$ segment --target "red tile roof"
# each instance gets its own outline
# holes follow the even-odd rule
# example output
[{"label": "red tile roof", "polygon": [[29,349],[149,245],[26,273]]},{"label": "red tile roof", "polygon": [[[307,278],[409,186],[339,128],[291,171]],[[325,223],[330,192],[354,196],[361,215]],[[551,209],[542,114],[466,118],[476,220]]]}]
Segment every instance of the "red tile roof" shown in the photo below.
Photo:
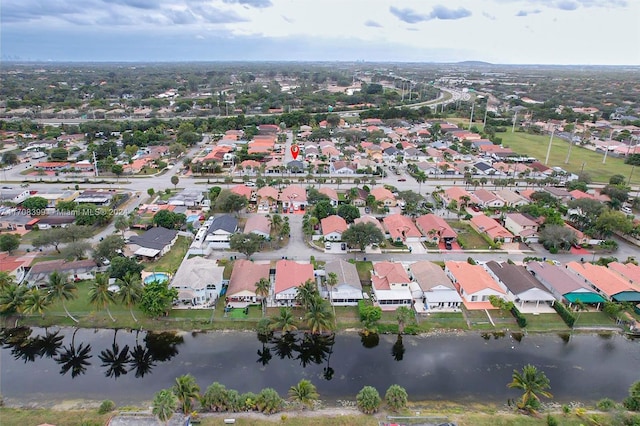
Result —
[{"label": "red tile roof", "polygon": [[346,221],[341,217],[337,215],[331,215],[321,220],[321,224],[323,235],[327,235],[333,232],[337,232],[341,233],[347,230],[348,227]]},{"label": "red tile roof", "polygon": [[275,293],[277,294],[294,287],[298,287],[309,279],[314,279],[314,272],[313,265],[309,264],[301,264],[294,261],[284,259],[279,261],[276,263],[275,286]]},{"label": "red tile roof", "polygon": [[373,286],[378,290],[391,290],[391,284],[395,284],[410,283],[411,281],[407,273],[400,263],[392,262],[377,262],[374,266],[374,272],[371,277]]}]

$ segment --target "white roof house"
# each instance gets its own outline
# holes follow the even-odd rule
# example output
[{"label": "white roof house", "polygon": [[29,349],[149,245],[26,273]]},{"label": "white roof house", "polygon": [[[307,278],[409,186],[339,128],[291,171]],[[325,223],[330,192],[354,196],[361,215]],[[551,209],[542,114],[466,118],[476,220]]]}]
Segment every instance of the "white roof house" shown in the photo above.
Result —
[{"label": "white roof house", "polygon": [[328,262],[325,266],[326,277],[330,273],[335,273],[337,277],[337,284],[331,289],[326,289],[331,291],[330,300],[333,305],[340,306],[355,306],[363,298],[362,291],[362,287],[355,264],[353,264],[340,259],[332,262]]},{"label": "white roof house", "polygon": [[200,257],[194,257],[183,261],[175,275],[171,281],[170,286],[178,290],[178,299],[185,303],[189,303],[195,306],[205,304],[211,302],[215,302],[219,296],[223,283],[223,274],[224,268],[217,265],[216,261]]},{"label": "white roof house", "polygon": [[420,261],[414,263],[409,266],[409,270],[412,278],[420,287],[422,291],[422,302],[427,311],[432,309],[445,310],[454,310],[460,307],[462,300],[454,285],[442,268],[436,264],[428,261]]}]

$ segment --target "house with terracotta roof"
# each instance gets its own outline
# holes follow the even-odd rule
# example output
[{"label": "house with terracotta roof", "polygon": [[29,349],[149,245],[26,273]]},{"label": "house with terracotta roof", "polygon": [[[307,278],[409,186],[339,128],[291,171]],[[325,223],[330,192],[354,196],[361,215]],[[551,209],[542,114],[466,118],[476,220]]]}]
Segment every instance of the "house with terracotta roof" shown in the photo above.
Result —
[{"label": "house with terracotta roof", "polygon": [[275,303],[280,306],[293,306],[297,292],[297,288],[308,280],[311,280],[315,282],[315,278],[313,265],[306,263],[305,264],[285,259],[277,261],[275,271],[275,285],[274,289]]},{"label": "house with terracotta roof", "polygon": [[506,189],[495,190],[494,192],[497,196],[503,200],[506,206],[511,207],[517,207],[529,204],[529,200],[528,200],[512,190]]},{"label": "house with terracotta roof", "polygon": [[270,219],[263,215],[259,214],[252,214],[248,216],[243,232],[245,234],[253,233],[261,236],[266,239],[270,238],[271,223]]},{"label": "house with terracotta roof", "polygon": [[486,234],[492,241],[510,243],[514,238],[513,234],[506,229],[495,220],[482,213],[475,216],[470,220],[470,224],[473,229],[482,234]]},{"label": "house with terracotta roof", "polygon": [[372,284],[372,288],[377,305],[384,310],[394,310],[401,306],[411,306],[413,302],[413,297],[410,288],[411,280],[401,264],[396,262],[385,262],[376,262],[373,266],[373,270],[371,276]]},{"label": "house with terracotta roof", "polygon": [[557,300],[566,301],[571,304],[579,301],[588,304],[602,304],[607,300],[591,288],[579,277],[571,272],[565,267],[559,266],[546,262],[528,262],[525,268],[547,289],[551,292]]},{"label": "house with terracotta roof", "polygon": [[425,237],[427,241],[434,243],[443,242],[452,242],[457,238],[457,234],[443,218],[431,213],[418,217],[416,220],[416,226]]},{"label": "house with terracotta roof", "polygon": [[337,278],[337,284],[331,288],[327,288],[326,294],[330,299],[331,304],[338,306],[356,306],[359,300],[363,300],[362,287],[356,266],[352,263],[340,259],[331,262],[327,262],[325,266],[325,276],[331,273],[335,273]]},{"label": "house with terracotta roof", "polygon": [[534,243],[538,242],[539,236],[538,231],[539,227],[538,223],[521,213],[509,213],[505,215],[505,228],[512,232],[516,239],[519,239],[524,242],[530,243]]},{"label": "house with terracotta roof", "polygon": [[397,205],[397,201],[395,197],[392,192],[385,188],[381,186],[371,189],[370,195],[374,196],[376,202],[380,202],[386,207],[394,207]]},{"label": "house with terracotta roof", "polygon": [[293,207],[297,209],[304,209],[308,203],[307,204],[307,199],[306,190],[302,187],[298,185],[290,185],[284,188],[283,188],[280,194],[279,199],[282,205],[283,209],[288,209],[289,207]]},{"label": "house with terracotta roof", "polygon": [[[462,302],[462,300],[451,280],[440,266],[430,261],[419,261],[409,265],[409,271],[411,279],[418,284],[422,292],[422,302],[425,312],[435,310],[442,311],[459,309]],[[418,308],[419,304],[416,302],[416,311],[419,312]]]},{"label": "house with terracotta roof", "polygon": [[522,312],[536,312],[540,304],[552,304],[557,299],[522,266],[517,265],[506,262],[501,263],[493,261],[489,261],[483,265],[486,271],[500,284],[503,289],[507,291],[507,295],[518,307]]},{"label": "house with terracotta roof", "polygon": [[30,264],[32,259],[23,258],[9,255],[7,252],[2,252],[0,255],[0,271],[4,272],[13,277],[16,283],[20,284],[23,280],[25,276],[27,269]]},{"label": "house with terracotta roof", "polygon": [[327,196],[332,206],[335,208],[338,206],[339,198],[337,193],[336,190],[330,187],[326,186],[325,186],[318,189],[319,193]]},{"label": "house with terracotta roof", "polygon": [[454,284],[463,300],[464,305],[468,310],[487,309],[497,309],[489,301],[489,296],[495,296],[507,301],[507,296],[506,292],[487,272],[481,265],[472,265],[467,262],[459,261],[445,261],[445,272]]},{"label": "house with terracotta roof", "polygon": [[619,262],[612,262],[607,265],[608,268],[629,281],[633,285],[638,288],[640,288],[640,266],[636,265],[632,263],[628,263],[624,264]]},{"label": "house with terracotta roof", "polygon": [[244,196],[247,200],[251,200],[252,192],[253,194],[253,189],[243,184],[239,184],[241,185],[236,185],[231,188],[230,189],[231,192],[237,195]]},{"label": "house with terracotta roof", "polygon": [[604,266],[596,265],[589,263],[581,263],[573,261],[566,264],[567,269],[584,279],[587,284],[597,292],[611,301],[620,302],[625,302],[640,303],[640,287],[636,287],[627,279],[622,277],[614,271]]},{"label": "house with terracotta roof", "polygon": [[487,190],[483,189],[478,189],[473,193],[479,201],[479,205],[483,208],[490,208],[495,209],[500,208],[504,206],[504,200],[493,193]]},{"label": "house with terracotta roof", "polygon": [[234,262],[233,268],[227,289],[226,296],[232,305],[236,303],[255,304],[260,304],[260,297],[256,293],[256,283],[262,279],[270,280],[270,264],[250,261],[245,259],[239,259]]},{"label": "house with terracotta roof", "polygon": [[411,219],[407,216],[399,214],[394,214],[383,217],[383,224],[387,234],[393,241],[412,242],[418,242],[422,239],[422,235]]},{"label": "house with terracotta roof", "polygon": [[371,223],[377,227],[381,232],[384,235],[386,231],[385,230],[379,220],[373,216],[364,214],[366,215],[364,215],[355,219],[353,224],[366,223]]},{"label": "house with terracotta roof", "polygon": [[323,237],[325,241],[340,241],[342,238],[342,233],[348,229],[346,221],[341,217],[337,215],[331,215],[321,220],[321,226]]},{"label": "house with terracotta roof", "polygon": [[456,201],[458,208],[464,204],[468,205],[473,204],[480,204],[480,200],[471,193],[467,191],[463,188],[458,186],[454,186],[446,189],[442,194],[442,198],[445,203],[445,205],[449,205],[452,201]]},{"label": "house with terracotta roof", "polygon": [[276,207],[279,196],[279,193],[277,189],[268,185],[257,190],[256,194],[257,198],[258,212],[267,213]]}]

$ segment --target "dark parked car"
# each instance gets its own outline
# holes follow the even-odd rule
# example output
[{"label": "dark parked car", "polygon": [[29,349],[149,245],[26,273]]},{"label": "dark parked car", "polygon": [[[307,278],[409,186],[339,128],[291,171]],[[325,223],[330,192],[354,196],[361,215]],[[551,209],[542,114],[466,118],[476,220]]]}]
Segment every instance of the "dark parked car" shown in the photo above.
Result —
[{"label": "dark parked car", "polygon": [[347,248],[345,243],[342,243],[341,246],[341,250],[345,251],[346,249]]},{"label": "dark parked car", "polygon": [[367,214],[371,213],[371,209],[369,207],[365,207],[364,212],[365,210],[366,215]]},{"label": "dark parked car", "polygon": [[452,248],[452,243],[450,241],[446,241],[445,244],[446,251],[447,250],[451,250]]}]

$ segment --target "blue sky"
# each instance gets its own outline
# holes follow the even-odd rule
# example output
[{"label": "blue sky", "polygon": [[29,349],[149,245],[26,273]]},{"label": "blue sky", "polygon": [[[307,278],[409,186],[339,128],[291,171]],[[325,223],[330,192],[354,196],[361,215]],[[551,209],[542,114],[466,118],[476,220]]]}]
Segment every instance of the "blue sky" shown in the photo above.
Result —
[{"label": "blue sky", "polygon": [[640,65],[640,0],[3,0],[0,4],[0,44],[2,59],[70,61],[126,61],[335,60],[446,62],[473,60],[510,64],[551,64]]}]

